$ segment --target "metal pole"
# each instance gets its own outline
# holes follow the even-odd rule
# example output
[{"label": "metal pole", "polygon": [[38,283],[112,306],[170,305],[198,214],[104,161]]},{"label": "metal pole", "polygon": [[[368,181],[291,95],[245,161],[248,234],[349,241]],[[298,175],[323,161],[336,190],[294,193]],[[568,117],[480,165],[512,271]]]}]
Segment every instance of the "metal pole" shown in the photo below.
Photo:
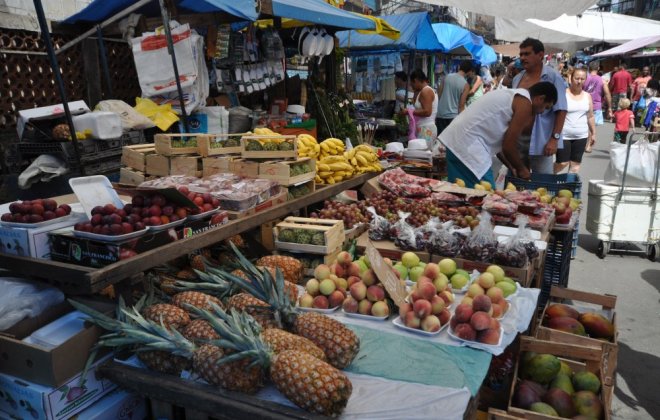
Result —
[{"label": "metal pole", "polygon": [[69,128],[76,156],[77,161],[81,175],[85,175],[84,167],[81,164],[79,148],[70,110],[68,105],[68,101],[62,77],[52,43],[47,22],[41,0],[33,0],[34,5],[43,39],[46,47],[50,63],[60,95],[65,113],[66,118]]},{"label": "metal pole", "polygon": [[113,98],[113,92],[112,85],[108,63],[107,58],[107,54],[103,37],[101,25],[97,25],[97,37],[100,58],[107,89],[108,98]]},{"label": "metal pole", "polygon": [[173,45],[173,41],[169,25],[170,23],[169,13],[165,5],[164,0],[158,0],[164,25],[165,34],[168,46],[168,52],[172,58],[172,62],[177,88],[181,110],[181,115],[183,119],[184,132],[189,133],[189,124],[185,107],[185,102],[182,89]]}]

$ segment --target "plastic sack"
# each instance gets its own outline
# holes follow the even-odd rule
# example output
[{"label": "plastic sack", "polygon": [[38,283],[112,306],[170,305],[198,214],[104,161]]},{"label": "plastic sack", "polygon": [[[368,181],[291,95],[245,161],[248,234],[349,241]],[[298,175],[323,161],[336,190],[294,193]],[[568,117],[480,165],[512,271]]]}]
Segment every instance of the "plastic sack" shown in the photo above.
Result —
[{"label": "plastic sack", "polygon": [[[498,245],[497,251],[495,255],[495,263],[511,267],[524,267],[529,261],[527,244],[530,243],[531,238],[526,227],[527,221],[525,217],[519,217],[515,220],[518,226],[518,230],[515,235],[507,239],[507,241]],[[531,242],[532,246],[536,248],[532,240]]]},{"label": "plastic sack", "polygon": [[150,180],[145,181],[138,185],[138,188],[154,188],[158,189],[167,188],[175,188],[181,186],[187,186],[194,183],[200,179],[192,176],[180,175],[172,175],[170,176],[162,177]]},{"label": "plastic sack", "polygon": [[385,240],[389,239],[390,224],[387,219],[377,214],[374,207],[368,207],[367,210],[372,216],[371,220],[369,224],[369,228],[368,235],[371,240]]},{"label": "plastic sack", "polygon": [[173,123],[179,121],[179,117],[173,112],[171,104],[160,105],[147,98],[138,98],[136,100],[135,110],[148,118],[160,129],[164,131],[168,130]]},{"label": "plastic sack", "polygon": [[95,110],[100,111],[114,112],[120,116],[123,131],[148,129],[153,127],[156,125],[151,120],[144,115],[138,112],[128,104],[120,100],[105,100],[100,102],[96,105]]},{"label": "plastic sack", "polygon": [[416,238],[414,229],[406,220],[411,214],[400,211],[398,211],[399,220],[393,224],[389,234],[394,240],[394,244],[399,248],[405,250],[417,250]]},{"label": "plastic sack", "polygon": [[[630,146],[630,154],[625,182],[626,186],[635,187],[653,187],[658,163],[660,143],[649,143],[647,140],[643,139]],[[604,181],[609,184],[616,185],[621,185],[625,166],[628,145],[612,142],[610,146],[610,163],[605,172]]]},{"label": "plastic sack", "polygon": [[0,290],[2,290],[0,297],[0,331],[4,331],[10,328],[23,319],[35,317],[42,313],[45,309],[58,304],[64,301],[64,294],[56,288],[34,283],[24,279],[8,277],[0,277]]},{"label": "plastic sack", "polygon": [[68,172],[68,168],[65,162],[52,155],[45,154],[38,157],[18,176],[18,186],[22,189],[28,189],[34,184],[40,182],[47,182],[54,178],[55,178]]},{"label": "plastic sack", "polygon": [[507,216],[511,216],[517,212],[518,208],[517,204],[497,194],[491,194],[485,197],[482,204],[482,209],[492,214],[496,215]]},{"label": "plastic sack", "polygon": [[448,222],[442,223],[436,230],[432,232],[429,242],[428,252],[439,256],[452,258],[455,257],[459,254],[464,242],[464,236],[455,234],[453,230],[454,222],[449,220]]},{"label": "plastic sack", "polygon": [[496,236],[493,231],[493,227],[491,223],[491,215],[484,211],[480,217],[480,223],[472,232],[461,249],[460,253],[463,258],[474,261],[483,262],[491,262],[497,251],[498,243]]},{"label": "plastic sack", "polygon": [[418,250],[429,250],[431,244],[430,240],[433,233],[442,225],[438,217],[432,217],[423,225],[415,229],[416,246]]}]

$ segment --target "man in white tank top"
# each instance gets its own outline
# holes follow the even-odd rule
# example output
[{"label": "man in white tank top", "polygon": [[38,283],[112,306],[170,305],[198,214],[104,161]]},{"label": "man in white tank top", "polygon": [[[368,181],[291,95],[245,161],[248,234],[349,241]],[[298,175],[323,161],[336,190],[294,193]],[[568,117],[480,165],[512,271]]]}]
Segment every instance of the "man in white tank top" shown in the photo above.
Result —
[{"label": "man in white tank top", "polygon": [[456,178],[461,178],[469,188],[482,181],[489,181],[493,186],[494,180],[491,168],[493,156],[501,152],[508,166],[514,171],[516,176],[525,179],[530,179],[529,169],[525,166],[517,146],[518,138],[525,128],[531,128],[535,116],[551,108],[557,101],[557,90],[551,82],[540,82],[527,89],[509,89],[490,92],[459,115],[452,122],[440,135],[439,139],[447,149],[448,180],[455,183]]}]

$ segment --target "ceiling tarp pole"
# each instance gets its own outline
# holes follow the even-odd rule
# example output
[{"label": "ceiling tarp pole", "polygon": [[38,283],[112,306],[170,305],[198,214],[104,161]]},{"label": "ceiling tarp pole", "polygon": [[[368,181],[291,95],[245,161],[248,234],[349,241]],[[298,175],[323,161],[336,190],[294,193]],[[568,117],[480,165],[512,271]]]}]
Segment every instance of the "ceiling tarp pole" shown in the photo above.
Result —
[{"label": "ceiling tarp pole", "polygon": [[60,95],[65,113],[65,115],[70,132],[77,161],[81,175],[86,175],[80,159],[80,152],[70,110],[68,105],[68,101],[59,65],[54,50],[46,18],[41,0],[33,0],[40,28],[51,66]]},{"label": "ceiling tarp pole", "polygon": [[174,74],[177,87],[177,92],[179,96],[179,102],[181,109],[181,116],[183,120],[183,125],[185,133],[189,133],[189,124],[185,107],[185,102],[181,85],[177,63],[173,45],[173,41],[170,28],[170,22],[169,13],[165,5],[164,0],[158,0],[163,21],[164,29],[168,47],[168,52],[171,57]]},{"label": "ceiling tarp pole", "polygon": [[[113,16],[99,23],[100,28],[104,28],[109,25],[147,4],[154,0],[139,0],[139,1],[123,10],[119,12]],[[96,32],[96,28],[92,28],[79,36],[68,42],[61,47],[57,50],[57,54],[59,54],[75,45],[88,37]]]},{"label": "ceiling tarp pole", "polygon": [[97,33],[99,52],[102,67],[107,89],[108,98],[113,98],[113,92],[111,80],[109,67],[107,59],[107,54],[103,37],[102,29],[100,25],[97,25]]}]

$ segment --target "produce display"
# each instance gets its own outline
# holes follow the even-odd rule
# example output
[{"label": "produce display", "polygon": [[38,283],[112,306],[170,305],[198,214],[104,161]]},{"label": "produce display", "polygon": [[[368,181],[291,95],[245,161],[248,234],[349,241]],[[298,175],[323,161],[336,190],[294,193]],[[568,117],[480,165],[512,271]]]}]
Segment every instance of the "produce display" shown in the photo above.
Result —
[{"label": "produce display", "polygon": [[250,151],[290,151],[294,150],[294,146],[293,139],[287,138],[267,128],[255,128],[253,133],[257,136],[273,136],[271,137],[262,137],[254,138],[246,137],[245,150]]},{"label": "produce display", "polygon": [[379,183],[385,188],[399,197],[429,197],[431,194],[431,186],[439,183],[439,181],[407,174],[401,168],[397,168],[385,172],[378,177]]},{"label": "produce display", "polygon": [[240,138],[230,137],[226,139],[224,139],[216,138],[209,143],[210,148],[213,149],[233,147],[240,147]]},{"label": "produce display", "polygon": [[29,200],[14,202],[9,205],[9,213],[5,213],[0,217],[0,221],[7,222],[31,224],[38,223],[66,216],[71,213],[71,207],[67,204],[58,205],[56,201],[52,199],[38,199],[34,200]]},{"label": "produce display", "polygon": [[[516,288],[515,283],[504,280],[504,271],[498,266],[493,265],[488,268],[489,271],[480,274],[478,278],[468,287],[466,295],[460,303],[472,306],[474,311],[482,311],[487,313],[494,318],[501,319],[509,309],[510,305],[506,299],[511,293],[511,285]],[[509,292],[505,295],[505,289]]]},{"label": "produce display", "polygon": [[197,147],[198,145],[198,141],[196,137],[183,137],[179,138],[171,138],[170,141],[170,146],[173,148],[180,148]]},{"label": "produce display", "polygon": [[307,183],[299,185],[286,187],[288,188],[288,199],[296,199],[307,195],[312,192],[312,186]]},{"label": "produce display", "polygon": [[615,333],[615,329],[613,323],[607,318],[599,313],[591,311],[581,313],[571,306],[558,303],[548,305],[546,309],[543,321],[543,325],[552,329],[582,336],[611,341],[613,341]]},{"label": "produce display", "polygon": [[356,203],[347,204],[337,201],[330,201],[326,200],[324,203],[324,207],[320,211],[311,213],[309,217],[336,220],[343,220],[346,229],[350,229],[361,223],[369,223],[369,218],[368,213],[365,213],[365,208],[366,204],[363,200]]},{"label": "produce display", "polygon": [[577,418],[575,417],[598,419],[602,418],[605,409],[598,394],[601,389],[601,382],[597,375],[586,370],[580,371],[574,371],[571,366],[554,355],[541,353],[525,352],[520,356],[519,379],[512,402],[515,407],[546,415],[568,418]]},{"label": "produce display", "polygon": [[448,278],[441,271],[439,265],[430,263],[424,266],[421,276],[416,281],[409,296],[408,301],[399,307],[399,317],[406,327],[416,329],[420,329],[427,332],[434,332],[438,331],[449,322],[451,315],[448,308],[454,302],[454,298]]},{"label": "produce display", "polygon": [[296,164],[290,165],[290,176],[293,177],[301,175],[308,173],[312,171],[312,169],[310,165],[305,163],[299,163],[301,164]]},{"label": "produce display", "polygon": [[284,228],[278,231],[278,241],[302,244],[318,245],[320,246],[325,245],[325,236],[324,232],[305,229],[296,229]]},{"label": "produce display", "polygon": [[200,193],[192,192],[185,186],[181,186],[177,188],[177,190],[195,204],[197,208],[191,210],[191,214],[196,214],[210,211],[216,209],[220,206],[220,201],[209,193]]}]

